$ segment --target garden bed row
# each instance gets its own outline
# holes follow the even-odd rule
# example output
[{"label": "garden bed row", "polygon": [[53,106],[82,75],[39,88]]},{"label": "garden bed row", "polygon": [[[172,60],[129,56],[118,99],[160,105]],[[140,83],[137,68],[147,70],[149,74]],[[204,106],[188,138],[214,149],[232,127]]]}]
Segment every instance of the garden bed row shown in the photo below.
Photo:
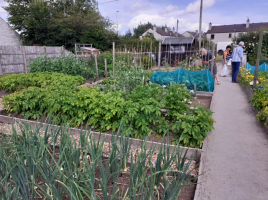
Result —
[{"label": "garden bed row", "polygon": [[[16,121],[24,123],[28,123],[33,127],[37,126],[39,127],[43,127],[44,129],[49,126],[50,127],[51,126],[56,129],[57,129],[61,126],[50,125],[52,124],[47,123],[30,120],[21,119],[16,117],[11,117],[7,116],[7,114],[5,110],[1,110],[3,111],[0,111],[0,122],[5,123],[12,124]],[[154,134],[153,134],[151,138],[148,139],[148,141],[137,139],[132,138],[132,145],[134,149],[136,149],[146,142],[146,148],[149,149],[152,147],[155,147],[156,153],[161,147],[161,143],[162,139],[157,139]],[[212,99],[213,97],[213,93],[205,92],[197,92],[196,97],[197,95],[197,99],[193,100],[193,104],[198,103],[196,102],[200,101],[202,107],[210,108]],[[193,153],[194,155],[195,153],[195,163],[199,163],[202,158],[201,156],[203,150],[201,149],[192,148],[180,147],[181,150],[184,151],[188,150],[187,154],[187,158],[190,159]],[[91,133],[95,138],[97,141],[100,137],[100,139],[103,140],[108,143],[111,141],[112,135],[111,133],[102,133],[91,131]],[[74,137],[79,137],[81,130],[76,128],[70,128],[71,131]],[[174,145],[169,145],[170,147],[170,151],[172,151],[177,147]],[[202,163],[201,161],[200,171],[199,169],[199,174],[203,174],[202,167]],[[198,182],[198,176],[195,180],[195,182]],[[192,176],[196,176],[198,174],[192,174]],[[82,132],[86,132],[86,130],[82,130]],[[172,138],[172,136],[171,135],[170,138],[170,142]],[[4,95],[9,95],[7,94],[1,94]],[[118,141],[121,138],[119,137]]]}]

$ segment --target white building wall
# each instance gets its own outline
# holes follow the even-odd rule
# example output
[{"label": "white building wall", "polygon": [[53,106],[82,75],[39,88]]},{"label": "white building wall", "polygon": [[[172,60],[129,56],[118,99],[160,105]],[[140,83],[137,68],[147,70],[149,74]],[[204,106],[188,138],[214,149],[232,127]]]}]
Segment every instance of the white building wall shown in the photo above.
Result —
[{"label": "white building wall", "polygon": [[[234,36],[238,36],[239,33],[230,33],[232,34],[232,38],[229,38],[229,33],[214,33],[214,39],[212,41],[216,44],[219,42],[232,42],[232,39]],[[207,39],[211,39],[211,34],[207,33],[209,34],[205,34],[207,35]]]},{"label": "white building wall", "polygon": [[161,40],[162,41],[163,40],[163,36],[162,36],[153,30],[151,29],[147,30],[144,34],[143,32],[142,37],[145,37],[147,33],[152,33],[153,34],[155,39],[157,40]]},{"label": "white building wall", "polygon": [[188,32],[184,32],[182,35],[185,37],[193,37],[192,34],[191,34]]},{"label": "white building wall", "polygon": [[0,45],[3,46],[21,46],[22,44],[22,42],[20,41],[18,33],[17,33],[13,30],[12,29],[0,16]]}]

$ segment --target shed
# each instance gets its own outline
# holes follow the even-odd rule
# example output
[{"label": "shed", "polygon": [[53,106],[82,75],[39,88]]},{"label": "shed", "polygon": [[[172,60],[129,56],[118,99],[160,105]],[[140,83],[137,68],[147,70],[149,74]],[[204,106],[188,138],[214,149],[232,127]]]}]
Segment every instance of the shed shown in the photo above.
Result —
[{"label": "shed", "polygon": [[186,56],[191,56],[195,51],[195,38],[193,37],[179,37],[175,38],[165,38],[162,43],[162,51],[161,56],[162,60],[165,59],[170,65],[175,64],[175,61],[178,60],[179,62],[185,60]]}]

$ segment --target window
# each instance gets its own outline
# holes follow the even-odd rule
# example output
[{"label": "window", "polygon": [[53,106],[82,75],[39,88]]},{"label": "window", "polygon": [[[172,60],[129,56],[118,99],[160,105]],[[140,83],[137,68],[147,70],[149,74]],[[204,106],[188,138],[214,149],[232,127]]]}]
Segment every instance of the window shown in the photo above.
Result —
[{"label": "window", "polygon": [[214,39],[214,34],[211,34],[211,39]]},{"label": "window", "polygon": [[238,33],[238,37],[241,37],[242,35],[242,33]]},{"label": "window", "polygon": [[170,53],[181,53],[185,52],[185,46],[170,46]]},{"label": "window", "polygon": [[232,34],[230,32],[229,34],[229,38],[232,38]]}]

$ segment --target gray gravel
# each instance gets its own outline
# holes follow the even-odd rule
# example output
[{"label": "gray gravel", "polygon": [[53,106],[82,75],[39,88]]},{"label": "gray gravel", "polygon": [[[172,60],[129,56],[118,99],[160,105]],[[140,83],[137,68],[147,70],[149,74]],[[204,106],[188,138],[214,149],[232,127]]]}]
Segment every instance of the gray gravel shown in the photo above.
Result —
[{"label": "gray gravel", "polygon": [[[221,85],[216,87],[212,104],[212,110],[215,112],[213,117],[216,121],[214,130],[205,141],[203,156],[203,162],[204,166],[203,171],[205,174],[199,178],[200,186],[198,184],[195,199],[202,200],[268,200],[268,135],[262,125],[257,121],[253,107],[248,103],[248,99],[240,85],[236,83],[231,83],[231,77],[220,77]],[[218,73],[221,73],[221,68],[219,68]]]}]

